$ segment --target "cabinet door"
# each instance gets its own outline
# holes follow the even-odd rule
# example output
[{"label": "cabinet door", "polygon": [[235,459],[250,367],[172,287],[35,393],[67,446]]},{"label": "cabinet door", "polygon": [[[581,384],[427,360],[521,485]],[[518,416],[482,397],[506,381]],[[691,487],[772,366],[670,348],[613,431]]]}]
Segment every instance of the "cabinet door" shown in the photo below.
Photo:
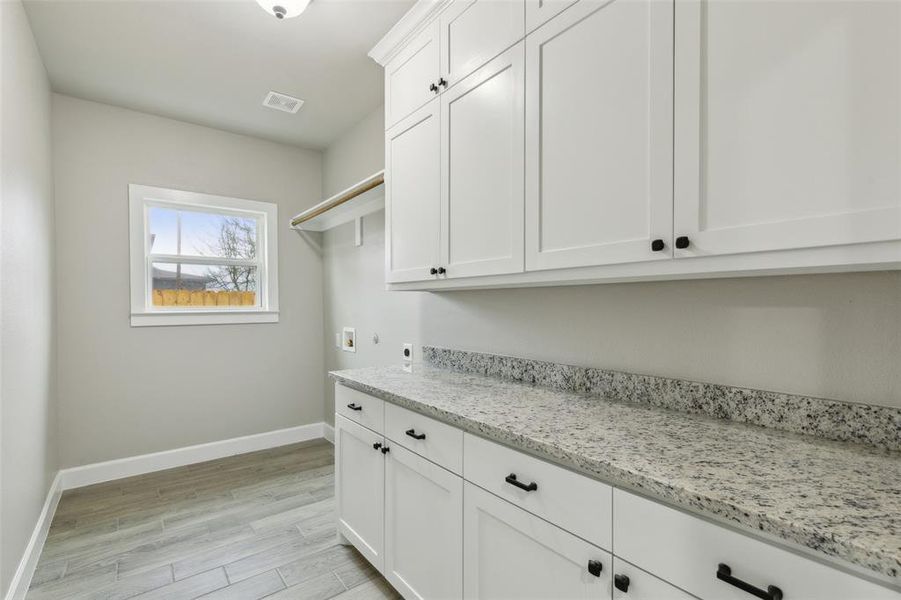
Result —
[{"label": "cabinet door", "polygon": [[[385,66],[385,89],[386,129],[390,127],[436,96],[439,77],[440,58],[438,21],[436,20],[418,35],[394,58]],[[430,89],[434,83],[435,89]]]},{"label": "cabinet door", "polygon": [[521,272],[523,268],[524,132],[524,43],[519,43],[442,95],[442,247],[441,264],[446,267],[449,278]]},{"label": "cabinet door", "polygon": [[386,456],[385,557],[385,577],[407,599],[462,599],[462,524],[463,480],[458,476],[394,443]]},{"label": "cabinet door", "polygon": [[[612,564],[611,555],[559,528],[467,482],[464,486],[464,596],[468,599],[501,600],[550,599],[564,600],[603,599],[610,598]],[[589,572],[589,560],[594,568],[599,561],[601,569],[597,576]]]},{"label": "cabinet door", "polygon": [[524,0],[457,0],[440,16],[441,38],[441,74],[451,87],[473,71],[517,42],[525,36],[524,13]]},{"label": "cabinet door", "polygon": [[689,0],[676,2],[675,175],[675,236],[689,236],[689,248],[675,252],[677,257],[800,248],[895,239],[901,237],[901,18],[901,2],[761,2],[742,0],[734,2]]},{"label": "cabinet door", "polygon": [[526,0],[525,14],[527,30],[530,32],[546,22],[577,1],[578,0]]},{"label": "cabinet door", "polygon": [[694,600],[695,597],[640,569],[617,557],[613,557],[614,584],[613,595],[614,600]]},{"label": "cabinet door", "polygon": [[385,460],[383,454],[373,445],[385,442],[381,436],[362,426],[336,414],[335,418],[336,474],[335,490],[337,507],[338,529],[380,572],[383,568],[384,514],[384,488]]},{"label": "cabinet door", "polygon": [[[582,0],[526,38],[526,269],[531,270],[600,265],[670,258],[672,226],[672,1],[646,0]],[[662,249],[652,251],[652,240],[661,240]]]},{"label": "cabinet door", "polygon": [[431,279],[430,269],[438,265],[440,219],[440,152],[439,99],[434,100],[396,125],[386,133],[386,277],[389,282],[415,281]]}]

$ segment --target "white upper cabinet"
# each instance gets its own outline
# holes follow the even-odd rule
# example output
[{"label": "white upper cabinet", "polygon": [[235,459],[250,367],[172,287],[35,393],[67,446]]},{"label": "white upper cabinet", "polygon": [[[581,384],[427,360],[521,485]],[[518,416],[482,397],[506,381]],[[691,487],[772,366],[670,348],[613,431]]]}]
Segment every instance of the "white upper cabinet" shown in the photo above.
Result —
[{"label": "white upper cabinet", "polygon": [[524,45],[519,43],[490,62],[442,95],[442,182],[441,191],[442,247],[440,263],[449,278],[521,272],[523,268],[523,244],[524,162],[523,158],[524,118]]},{"label": "white upper cabinet", "polygon": [[462,599],[462,565],[463,540],[462,523],[463,483],[462,478],[396,444],[390,444],[390,449],[386,456],[385,479],[385,577],[407,599]]},{"label": "white upper cabinet", "polygon": [[439,29],[437,20],[424,29],[385,66],[385,125],[389,128],[437,95],[439,88]]},{"label": "white upper cabinet", "polygon": [[676,1],[675,120],[675,235],[688,237],[688,248],[676,251],[676,257],[791,249],[897,239],[901,236],[901,10],[900,2],[811,2],[705,1]]},{"label": "white upper cabinet", "polygon": [[441,76],[450,87],[454,85],[474,70],[523,38],[525,33],[524,17],[525,19],[524,0],[457,0],[439,16],[441,44]]},{"label": "white upper cabinet", "polygon": [[386,132],[386,277],[389,282],[418,281],[435,278],[431,271],[438,266],[440,218],[440,145],[439,100],[435,99],[425,106],[407,117]]},{"label": "white upper cabinet", "polygon": [[667,258],[671,257],[672,199],[672,3],[656,0],[582,0],[527,37],[526,104],[526,268],[530,270],[599,265]]},{"label": "white upper cabinet", "polygon": [[901,268],[901,2],[782,0],[420,0],[370,53],[386,70],[388,282],[392,289],[453,289]]},{"label": "white upper cabinet", "polygon": [[528,31],[532,31],[552,18],[579,0],[526,0],[525,13],[526,27]]}]

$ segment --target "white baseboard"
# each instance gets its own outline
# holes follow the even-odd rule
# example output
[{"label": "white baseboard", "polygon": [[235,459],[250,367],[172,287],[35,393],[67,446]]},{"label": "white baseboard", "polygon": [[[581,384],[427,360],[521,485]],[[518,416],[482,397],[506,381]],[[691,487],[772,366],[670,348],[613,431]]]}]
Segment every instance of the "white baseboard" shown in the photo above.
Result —
[{"label": "white baseboard", "polygon": [[322,422],[299,426],[165,451],[64,469],[60,472],[62,489],[66,490],[128,477],[187,465],[319,438],[326,438],[331,427]]},{"label": "white baseboard", "polygon": [[327,423],[323,422],[323,437],[334,445],[335,441],[335,436],[334,427]]},{"label": "white baseboard", "polygon": [[40,556],[54,515],[62,493],[61,483],[62,479],[59,471],[50,486],[40,515],[21,559],[10,583],[5,600],[24,600]]}]

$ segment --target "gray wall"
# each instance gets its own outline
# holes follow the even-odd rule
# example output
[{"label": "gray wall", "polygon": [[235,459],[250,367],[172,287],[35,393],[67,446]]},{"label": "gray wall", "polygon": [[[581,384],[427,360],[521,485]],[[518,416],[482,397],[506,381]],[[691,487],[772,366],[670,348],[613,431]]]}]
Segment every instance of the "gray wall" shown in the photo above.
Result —
[{"label": "gray wall", "polygon": [[55,363],[54,217],[52,196],[50,115],[52,99],[48,80],[20,1],[0,1],[0,39],[2,43],[2,101],[2,149],[0,153],[0,293],[0,509],[0,596],[4,596],[36,523],[57,467]]},{"label": "gray wall", "polygon": [[[60,455],[63,468],[322,421],[323,388],[321,259],[315,247],[287,228],[289,217],[320,200],[321,154],[314,152],[55,94],[53,101],[53,144],[56,194],[59,318]],[[280,321],[276,324],[257,324],[130,328],[129,323],[128,183],[174,188],[278,203],[279,211]]]},{"label": "gray wall", "polygon": [[328,197],[344,189],[370,175],[384,168],[384,107],[380,106],[345,133],[324,151],[322,169],[323,196]]},{"label": "gray wall", "polygon": [[[353,225],[348,224],[323,233],[323,281],[326,370],[398,363],[403,342],[419,342],[418,316],[421,294],[386,292],[384,284],[384,211],[364,217],[363,247],[355,247]],[[379,107],[329,147],[323,156],[323,187],[326,195],[334,194],[384,167],[384,107]],[[335,334],[344,326],[356,327],[357,353],[347,353],[335,348]],[[332,383],[326,379],[325,410],[328,421],[333,422],[334,389]],[[379,344],[372,344],[372,334],[379,334]]]},{"label": "gray wall", "polygon": [[[365,219],[363,247],[354,248],[352,225],[332,229],[324,235],[324,285],[326,362],[328,369],[399,363],[400,345],[406,341],[520,356],[560,362],[883,405],[901,406],[901,273],[891,272],[664,282],[439,293],[385,292],[383,283],[384,251],[383,212]],[[384,162],[382,139],[373,140],[372,124],[367,120],[336,143],[325,153],[324,172],[334,173],[330,186],[343,188]],[[344,353],[334,348],[333,335],[343,326],[357,327],[357,354]],[[327,390],[326,413],[333,412],[333,396]],[[369,340],[374,331],[382,338],[377,347]]]}]

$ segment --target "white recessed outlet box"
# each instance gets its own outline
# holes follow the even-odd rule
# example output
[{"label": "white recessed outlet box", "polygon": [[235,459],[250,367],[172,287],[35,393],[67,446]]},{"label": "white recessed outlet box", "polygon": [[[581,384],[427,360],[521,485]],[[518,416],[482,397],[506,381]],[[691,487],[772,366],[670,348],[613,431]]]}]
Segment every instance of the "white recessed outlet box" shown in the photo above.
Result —
[{"label": "white recessed outlet box", "polygon": [[348,327],[344,327],[342,333],[342,342],[341,347],[343,351],[348,352],[356,352],[355,329]]},{"label": "white recessed outlet box", "polygon": [[413,352],[413,345],[410,343],[404,343],[403,346],[402,356],[403,358],[403,369],[408,372],[412,372]]}]

